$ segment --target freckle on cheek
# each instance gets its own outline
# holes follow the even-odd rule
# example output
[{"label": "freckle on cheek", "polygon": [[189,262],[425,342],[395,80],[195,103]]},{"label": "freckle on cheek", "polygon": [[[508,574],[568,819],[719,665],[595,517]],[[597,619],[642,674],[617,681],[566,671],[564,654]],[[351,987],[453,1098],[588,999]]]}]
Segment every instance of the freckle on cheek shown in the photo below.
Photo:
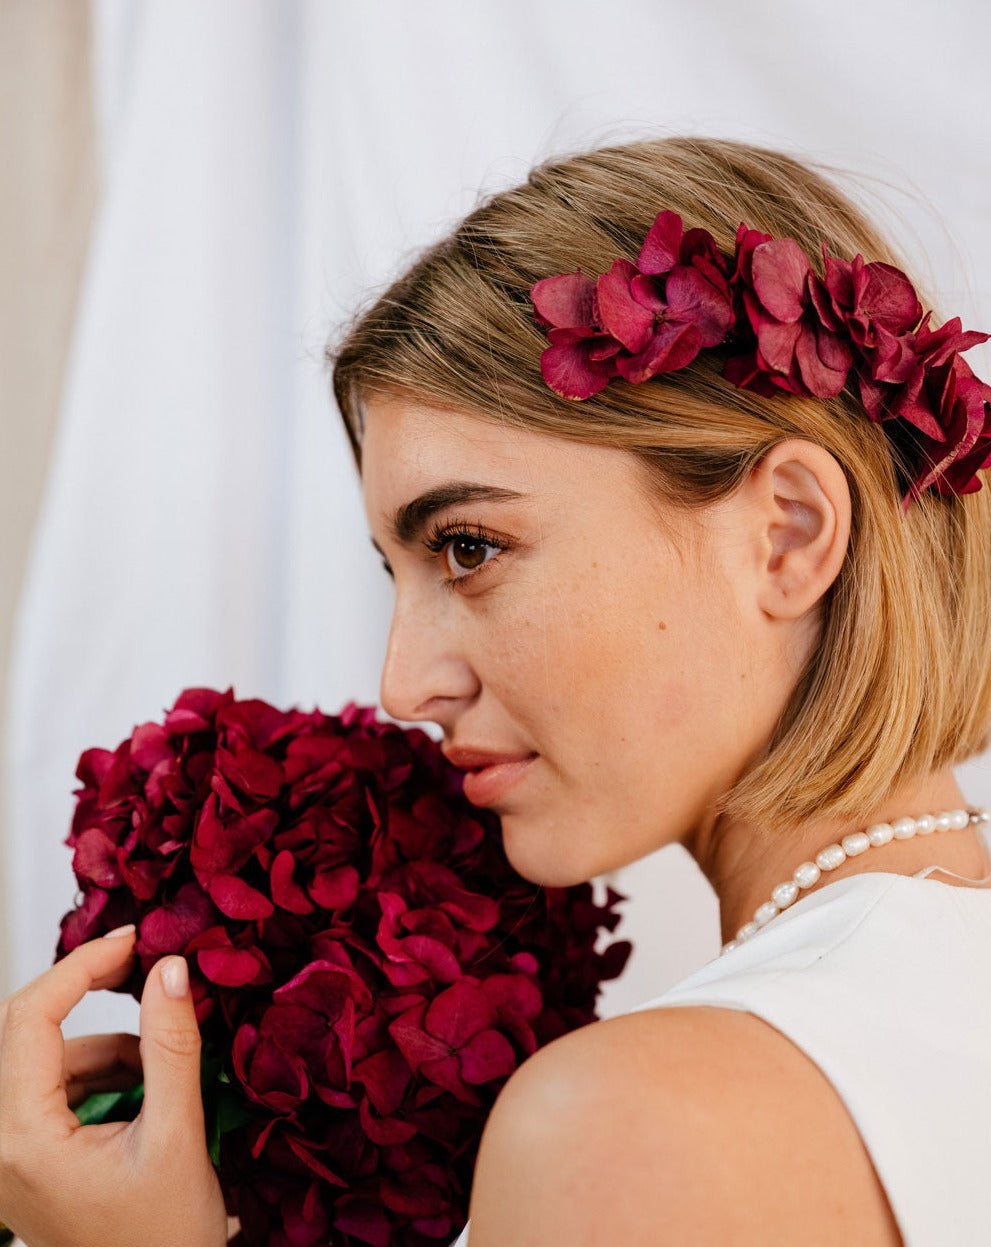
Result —
[{"label": "freckle on cheek", "polygon": [[659,621],[658,627],[660,631],[666,630],[667,624],[663,621]]}]

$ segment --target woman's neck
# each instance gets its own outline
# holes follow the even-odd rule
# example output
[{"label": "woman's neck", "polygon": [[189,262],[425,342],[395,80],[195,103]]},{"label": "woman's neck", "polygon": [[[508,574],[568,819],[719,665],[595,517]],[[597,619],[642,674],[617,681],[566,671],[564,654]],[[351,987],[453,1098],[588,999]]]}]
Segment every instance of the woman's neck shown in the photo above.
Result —
[{"label": "woman's neck", "polygon": [[[968,804],[951,770],[945,768],[897,791],[891,798],[856,820],[820,820],[765,839],[746,823],[716,819],[708,827],[697,829],[684,843],[718,895],[723,942],[733,939],[738,929],[752,918],[755,910],[770,898],[772,890],[780,883],[791,879],[796,868],[804,861],[814,861],[818,850],[852,832],[863,831],[872,825],[905,817],[963,808]],[[849,875],[878,871],[910,875],[934,863],[967,878],[979,878],[988,871],[987,852],[975,826],[961,830],[891,842],[844,861],[802,894],[806,895]]]}]

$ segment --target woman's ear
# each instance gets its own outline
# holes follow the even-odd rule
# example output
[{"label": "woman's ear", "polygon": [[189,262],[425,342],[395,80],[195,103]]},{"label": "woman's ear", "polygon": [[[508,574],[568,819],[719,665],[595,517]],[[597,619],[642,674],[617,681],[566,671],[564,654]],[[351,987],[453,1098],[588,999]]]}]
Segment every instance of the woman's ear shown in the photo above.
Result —
[{"label": "woman's ear", "polygon": [[754,469],[746,485],[759,518],[761,547],[757,604],[770,618],[799,619],[823,597],[840,571],[848,546],[851,518],[851,502],[846,478],[836,459],[823,446],[793,437],[774,446]]}]

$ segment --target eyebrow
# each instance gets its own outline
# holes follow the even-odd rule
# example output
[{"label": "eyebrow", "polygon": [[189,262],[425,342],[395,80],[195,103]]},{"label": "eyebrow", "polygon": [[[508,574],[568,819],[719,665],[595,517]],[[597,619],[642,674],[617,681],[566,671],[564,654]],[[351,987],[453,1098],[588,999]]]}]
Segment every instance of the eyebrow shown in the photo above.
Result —
[{"label": "eyebrow", "polygon": [[517,500],[526,496],[515,491],[502,487],[466,482],[446,482],[426,491],[397,509],[391,525],[392,532],[397,541],[407,545],[414,542],[430,518],[436,513],[450,506],[474,502],[503,502]]}]

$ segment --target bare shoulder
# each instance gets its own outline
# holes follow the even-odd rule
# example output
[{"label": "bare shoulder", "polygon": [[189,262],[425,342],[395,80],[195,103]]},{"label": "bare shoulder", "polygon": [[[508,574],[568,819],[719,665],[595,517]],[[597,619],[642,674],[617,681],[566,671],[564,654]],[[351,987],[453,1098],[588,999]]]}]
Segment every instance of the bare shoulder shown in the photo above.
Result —
[{"label": "bare shoulder", "polygon": [[647,1010],[594,1024],[550,1044],[528,1060],[504,1087],[483,1134],[471,1203],[471,1247],[544,1247],[560,1241],[579,1247],[693,1244],[699,1246],[764,1244],[777,1224],[808,1247],[830,1247],[855,1241],[863,1247],[898,1247],[901,1239],[873,1166],[846,1108],[821,1071],[786,1037],[753,1014],[715,1007],[678,1007]]}]

